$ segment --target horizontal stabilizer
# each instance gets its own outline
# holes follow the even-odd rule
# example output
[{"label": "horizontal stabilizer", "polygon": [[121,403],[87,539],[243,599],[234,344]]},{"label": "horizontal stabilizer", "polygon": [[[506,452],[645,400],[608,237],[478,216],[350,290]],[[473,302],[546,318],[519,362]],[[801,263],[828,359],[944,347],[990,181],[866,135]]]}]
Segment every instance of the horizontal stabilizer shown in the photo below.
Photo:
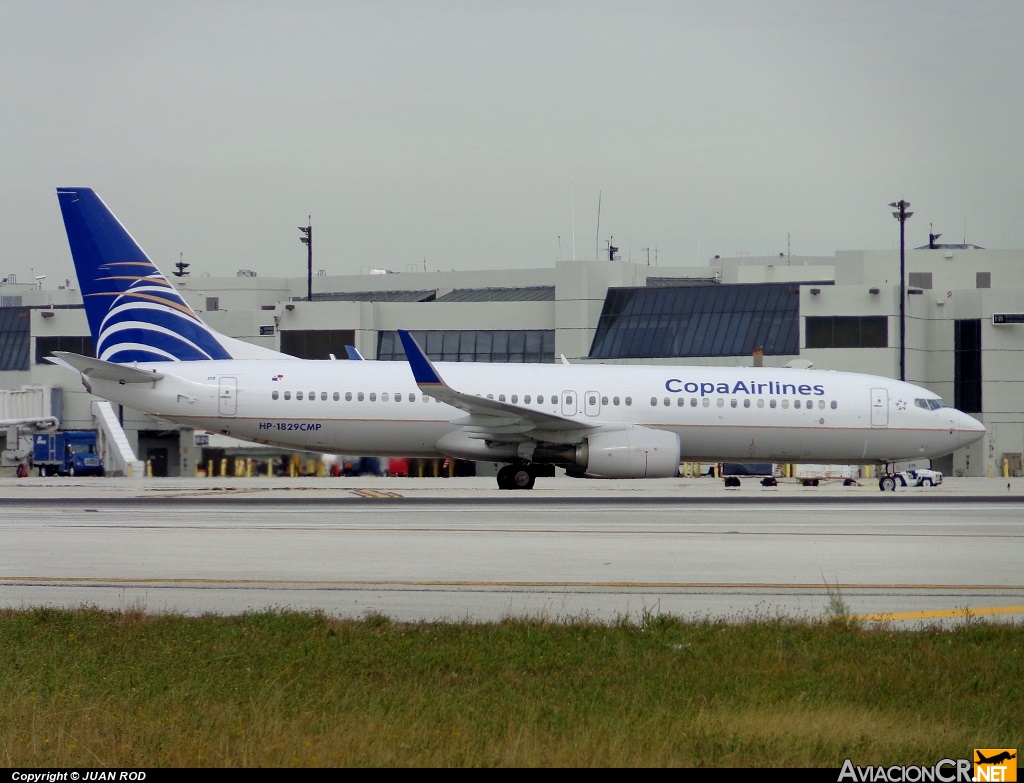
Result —
[{"label": "horizontal stabilizer", "polygon": [[52,363],[73,369],[90,378],[112,381],[125,384],[130,383],[152,383],[163,378],[165,374],[153,371],[149,371],[105,361],[68,352],[57,351],[52,354],[57,360]]}]

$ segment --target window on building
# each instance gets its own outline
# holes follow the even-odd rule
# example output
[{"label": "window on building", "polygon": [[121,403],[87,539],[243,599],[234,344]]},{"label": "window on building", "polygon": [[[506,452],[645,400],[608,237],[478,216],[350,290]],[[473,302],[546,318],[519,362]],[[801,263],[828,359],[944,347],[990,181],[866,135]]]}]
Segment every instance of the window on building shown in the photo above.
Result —
[{"label": "window on building", "polygon": [[[555,330],[456,330],[428,331],[422,330],[410,332],[417,342],[432,361],[448,361],[508,363],[554,363]],[[405,351],[395,331],[381,331],[378,335],[377,360],[406,361]]]},{"label": "window on building", "polygon": [[915,288],[920,288],[926,290],[932,289],[932,272],[912,272],[908,274],[908,286]]},{"label": "window on building", "polygon": [[305,359],[329,359],[332,353],[337,357],[347,357],[345,346],[355,344],[354,330],[281,330],[280,335],[281,351],[292,356]]},{"label": "window on building", "polygon": [[[94,349],[91,337],[85,336],[38,336],[35,341],[35,364],[50,364],[44,359],[55,351],[66,351],[90,357],[94,356]],[[0,369],[8,369],[1,366]]]},{"label": "window on building", "polygon": [[797,285],[772,283],[639,288],[610,288],[607,293],[589,354],[591,359],[709,356],[750,356],[754,349],[762,349],[765,355],[799,354],[799,299]]},{"label": "window on building", "polygon": [[991,288],[991,272],[976,272],[976,288],[981,289],[987,289]]},{"label": "window on building", "polygon": [[888,347],[888,318],[884,316],[807,316],[805,324],[805,338],[806,348],[881,348]]}]

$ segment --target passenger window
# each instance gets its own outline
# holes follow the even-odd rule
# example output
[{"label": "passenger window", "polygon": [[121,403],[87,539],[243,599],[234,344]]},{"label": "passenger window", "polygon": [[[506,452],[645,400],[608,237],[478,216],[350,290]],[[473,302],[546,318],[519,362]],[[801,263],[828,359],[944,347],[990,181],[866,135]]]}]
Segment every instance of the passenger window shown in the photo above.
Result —
[{"label": "passenger window", "polygon": [[530,404],[531,402],[531,395],[525,395],[524,398],[524,403],[526,404]]},{"label": "passenger window", "polygon": [[711,402],[709,398],[705,397],[703,398],[702,399],[702,404],[704,408],[710,407]]},{"label": "passenger window", "polygon": [[389,400],[389,396],[386,392],[381,394],[381,400],[382,402],[386,402]]},{"label": "passenger window", "polygon": [[494,398],[493,394],[487,394],[486,397],[487,399],[491,400],[495,399]]},{"label": "passenger window", "polygon": [[395,402],[401,402],[402,397],[402,393],[395,393],[394,398]]},{"label": "passenger window", "polygon": [[666,397],[664,398],[663,399],[663,405],[666,406],[670,406],[671,402],[670,398]]},{"label": "passenger window", "polygon": [[771,399],[769,403],[769,407],[773,409],[777,407],[777,402],[775,399]]},{"label": "passenger window", "polygon": [[784,398],[781,402],[781,407],[784,409],[788,409],[789,405],[789,400]]},{"label": "passenger window", "polygon": [[613,396],[612,401],[612,405],[616,406],[620,405],[620,398],[617,396]]},{"label": "passenger window", "polygon": [[272,392],[272,399],[276,401],[279,397],[279,392],[275,390],[275,391]]},{"label": "passenger window", "polygon": [[511,403],[516,404],[518,404],[518,395],[513,394],[510,399]]},{"label": "passenger window", "polygon": [[716,404],[718,408],[724,407],[725,401],[723,398],[718,398]]},{"label": "passenger window", "polygon": [[591,395],[588,400],[588,404],[592,406],[596,406],[597,404],[597,396],[595,395]]},{"label": "passenger window", "polygon": [[364,401],[364,393],[360,391],[357,395],[357,401],[361,401],[360,402]]},{"label": "passenger window", "polygon": [[566,404],[570,406],[574,405],[574,400],[573,396],[570,395],[566,397]]},{"label": "passenger window", "polygon": [[408,397],[409,401],[411,402],[415,402],[416,398],[416,397],[415,393],[410,393]]},{"label": "passenger window", "polygon": [[685,398],[680,397],[678,398],[677,399],[677,406],[682,408],[685,404]]},{"label": "passenger window", "polygon": [[757,407],[760,408],[764,408],[764,399],[762,398],[757,400]]},{"label": "passenger window", "polygon": [[289,391],[285,391],[284,394],[284,399],[286,400],[290,400],[291,398],[291,392]]},{"label": "passenger window", "polygon": [[316,397],[316,393],[314,391],[310,391],[312,392],[309,392],[309,400],[315,401]]},{"label": "passenger window", "polygon": [[333,401],[339,401],[340,397],[340,396],[339,392],[334,392],[333,395]]},{"label": "passenger window", "polygon": [[730,400],[730,407],[735,408],[739,407],[738,406],[738,401],[734,398]]},{"label": "passenger window", "polygon": [[376,400],[376,394],[375,392],[371,392],[370,394],[369,392],[369,401],[371,402],[375,402]]},{"label": "passenger window", "polygon": [[296,399],[298,400],[302,400],[303,398],[303,392],[300,391],[296,393]]},{"label": "passenger window", "polygon": [[657,404],[657,398],[652,396],[650,402],[651,406],[656,406]]},{"label": "passenger window", "polygon": [[833,400],[830,404],[831,409],[837,409],[837,401]]},{"label": "passenger window", "polygon": [[745,408],[749,408],[751,407],[751,403],[749,398],[745,399],[744,398],[744,403],[743,407]]},{"label": "passenger window", "polygon": [[629,395],[624,398],[624,403],[627,407],[632,405],[632,399]]},{"label": "passenger window", "polygon": [[537,401],[538,405],[540,405],[544,403],[544,396],[542,395],[538,395],[537,397]]},{"label": "passenger window", "polygon": [[794,401],[793,406],[796,410],[797,409],[801,408],[801,402],[799,399],[795,400]]},{"label": "passenger window", "polygon": [[606,396],[602,396],[601,401],[602,401],[602,405],[607,406],[609,403],[609,398]]},{"label": "passenger window", "polygon": [[818,408],[820,409],[824,409],[825,407],[825,401],[823,400],[818,400]]},{"label": "passenger window", "polygon": [[345,400],[348,402],[352,401],[353,397],[351,392],[346,392],[345,395]]},{"label": "passenger window", "polygon": [[697,398],[691,398],[690,403],[691,407],[697,407],[698,403]]},{"label": "passenger window", "polygon": [[321,401],[326,401],[328,398],[328,393],[326,392],[321,392]]}]

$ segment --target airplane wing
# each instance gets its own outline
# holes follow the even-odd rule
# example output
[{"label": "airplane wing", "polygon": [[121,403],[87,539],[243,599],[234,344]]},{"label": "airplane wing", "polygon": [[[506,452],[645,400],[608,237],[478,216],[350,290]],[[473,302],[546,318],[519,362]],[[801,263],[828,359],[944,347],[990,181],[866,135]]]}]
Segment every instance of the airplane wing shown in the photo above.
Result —
[{"label": "airplane wing", "polygon": [[68,352],[55,351],[51,357],[45,358],[52,363],[79,373],[86,377],[112,381],[120,383],[152,383],[163,378],[164,374],[159,372],[142,370],[137,368],[105,361]]},{"label": "airplane wing", "polygon": [[566,434],[570,431],[588,431],[607,428],[576,421],[557,415],[458,391],[447,384],[408,331],[397,330],[416,382],[422,393],[429,395],[469,414],[466,418],[452,420],[453,424],[463,426],[471,436],[491,440],[512,442],[530,439],[562,439],[556,433]]}]

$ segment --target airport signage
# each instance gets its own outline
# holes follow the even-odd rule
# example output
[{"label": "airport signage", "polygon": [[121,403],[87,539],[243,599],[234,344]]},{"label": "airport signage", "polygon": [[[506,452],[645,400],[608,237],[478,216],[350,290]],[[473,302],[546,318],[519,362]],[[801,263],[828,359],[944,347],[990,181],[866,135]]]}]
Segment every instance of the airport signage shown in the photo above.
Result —
[{"label": "airport signage", "polygon": [[995,313],[992,317],[992,321],[994,325],[1024,324],[1024,313]]}]

